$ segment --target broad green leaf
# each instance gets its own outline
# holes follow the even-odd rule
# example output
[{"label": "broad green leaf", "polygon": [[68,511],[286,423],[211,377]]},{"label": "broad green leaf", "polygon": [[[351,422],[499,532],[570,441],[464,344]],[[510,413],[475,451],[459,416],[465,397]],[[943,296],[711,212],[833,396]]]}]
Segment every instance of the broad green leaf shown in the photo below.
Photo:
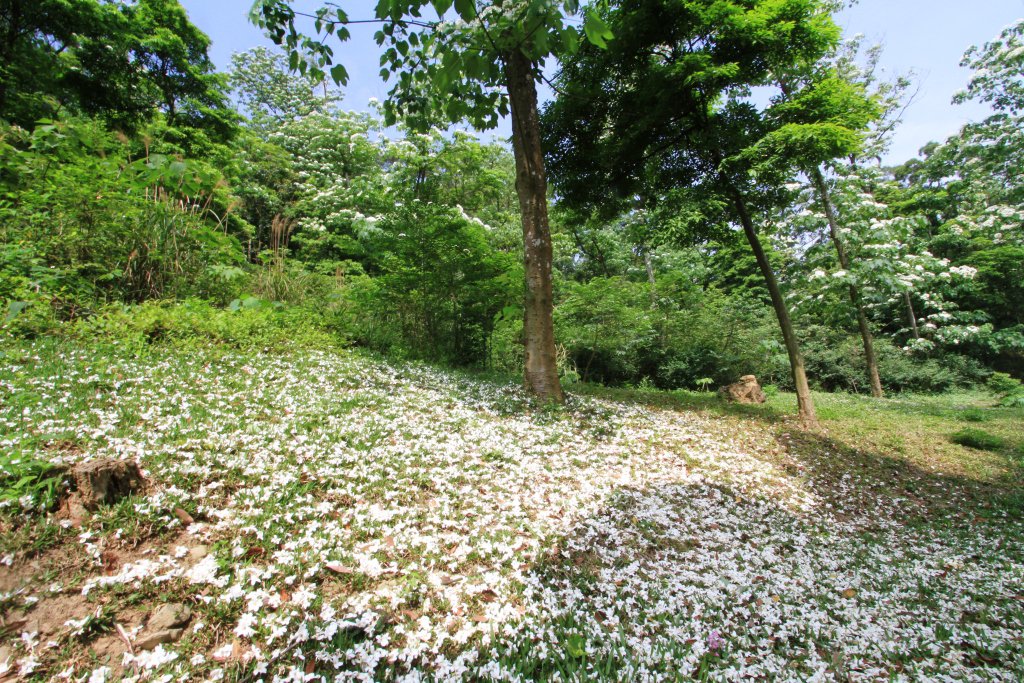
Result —
[{"label": "broad green leaf", "polygon": [[468,21],[474,19],[477,13],[474,0],[455,0],[454,2],[455,10],[463,20]]},{"label": "broad green leaf", "polygon": [[344,66],[340,64],[335,64],[330,70],[330,74],[332,79],[336,84],[343,85],[347,84],[349,76],[347,71]]},{"label": "broad green leaf", "polygon": [[29,302],[23,301],[11,301],[8,306],[8,311],[6,317],[6,321],[11,321],[21,313],[29,306]]},{"label": "broad green leaf", "polygon": [[591,9],[587,11],[586,17],[584,23],[584,31],[589,41],[593,44],[602,49],[607,47],[607,40],[613,38],[613,34],[610,29],[601,17]]}]

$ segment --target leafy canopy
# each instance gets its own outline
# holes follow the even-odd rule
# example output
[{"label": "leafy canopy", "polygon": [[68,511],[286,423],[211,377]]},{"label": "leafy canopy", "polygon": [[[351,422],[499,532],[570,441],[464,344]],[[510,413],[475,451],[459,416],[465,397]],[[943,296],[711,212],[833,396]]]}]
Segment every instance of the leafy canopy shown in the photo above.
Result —
[{"label": "leafy canopy", "polygon": [[[250,17],[276,42],[287,47],[290,67],[317,80],[328,71],[335,82],[345,85],[349,75],[343,64],[335,63],[333,50],[326,40],[331,35],[342,42],[350,37],[350,26],[359,22],[379,25],[374,38],[382,50],[380,77],[393,83],[383,110],[389,126],[401,118],[422,129],[440,120],[451,122],[467,121],[479,129],[493,128],[509,111],[504,61],[518,50],[538,68],[548,58],[570,55],[580,47],[579,29],[569,20],[580,11],[578,0],[496,0],[486,3],[475,0],[379,0],[372,19],[351,19],[342,8],[327,5],[308,15],[295,11],[287,0],[256,0]],[[583,31],[589,42],[602,47],[613,36],[597,12],[590,8],[585,14]],[[295,25],[300,17],[313,22],[313,36],[300,32]],[[424,12],[432,12],[438,19],[423,18]]]}]

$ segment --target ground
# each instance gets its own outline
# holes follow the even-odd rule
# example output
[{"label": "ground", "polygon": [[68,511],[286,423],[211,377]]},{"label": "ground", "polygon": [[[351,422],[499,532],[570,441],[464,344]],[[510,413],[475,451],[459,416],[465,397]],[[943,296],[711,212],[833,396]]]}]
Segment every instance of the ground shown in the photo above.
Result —
[{"label": "ground", "polygon": [[[0,462],[9,471],[30,460],[71,463],[102,457],[137,458],[150,484],[146,492],[77,519],[37,509],[46,492],[29,481],[0,513],[0,680],[302,680],[1020,680],[1024,675],[1023,410],[998,408],[983,394],[885,399],[818,395],[821,428],[806,431],[790,420],[794,397],[782,393],[759,407],[727,407],[711,394],[573,388],[564,409],[533,407],[514,383],[386,362],[345,350],[242,351],[218,348],[41,341],[11,346],[0,360]],[[149,650],[141,644],[157,630],[157,607],[187,605],[192,612],[181,633]],[[975,450],[949,441],[963,427],[980,427],[1004,439],[996,451]]]}]

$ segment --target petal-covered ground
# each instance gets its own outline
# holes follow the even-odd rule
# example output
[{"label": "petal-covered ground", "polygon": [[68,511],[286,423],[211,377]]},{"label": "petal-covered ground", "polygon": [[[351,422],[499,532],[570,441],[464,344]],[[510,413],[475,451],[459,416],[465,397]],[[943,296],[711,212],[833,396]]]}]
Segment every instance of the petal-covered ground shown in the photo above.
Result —
[{"label": "petal-covered ground", "polygon": [[[831,440],[777,424],[596,397],[573,396],[563,411],[532,410],[518,388],[415,366],[389,364],[346,352],[251,353],[190,350],[60,347],[41,344],[6,355],[0,369],[0,449],[19,457],[74,462],[103,457],[137,459],[151,484],[146,494],[101,510],[80,524],[33,512],[31,495],[8,505],[2,534],[12,550],[0,554],[0,605],[5,615],[0,674],[45,680],[549,680],[1020,680],[1024,675],[1024,545],[1020,518],[972,497],[970,486],[918,471],[907,485],[880,484],[877,472],[835,462],[843,456]],[[149,613],[166,602],[190,605],[193,617],[177,639],[143,650]]]}]

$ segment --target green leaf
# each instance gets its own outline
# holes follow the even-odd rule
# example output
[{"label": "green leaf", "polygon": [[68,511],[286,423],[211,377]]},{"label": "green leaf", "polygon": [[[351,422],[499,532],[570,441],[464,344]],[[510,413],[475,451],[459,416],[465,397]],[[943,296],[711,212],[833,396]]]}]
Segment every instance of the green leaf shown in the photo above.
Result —
[{"label": "green leaf", "polygon": [[444,17],[443,16],[448,10],[452,5],[452,0],[431,0],[431,3],[437,13],[439,17]]},{"label": "green leaf", "polygon": [[332,79],[337,85],[346,85],[349,77],[348,73],[344,66],[340,64],[335,64],[330,70],[330,74]]},{"label": "green leaf", "polygon": [[475,18],[477,13],[474,0],[455,0],[454,2],[455,10],[464,21],[469,21]]},{"label": "green leaf", "polygon": [[607,40],[614,37],[610,29],[601,17],[591,9],[587,11],[586,17],[584,23],[584,31],[589,41],[596,46],[603,49],[607,47]]},{"label": "green leaf", "polygon": [[23,301],[11,301],[8,306],[8,311],[6,317],[6,321],[8,322],[12,320],[25,310],[29,306],[29,302]]}]

